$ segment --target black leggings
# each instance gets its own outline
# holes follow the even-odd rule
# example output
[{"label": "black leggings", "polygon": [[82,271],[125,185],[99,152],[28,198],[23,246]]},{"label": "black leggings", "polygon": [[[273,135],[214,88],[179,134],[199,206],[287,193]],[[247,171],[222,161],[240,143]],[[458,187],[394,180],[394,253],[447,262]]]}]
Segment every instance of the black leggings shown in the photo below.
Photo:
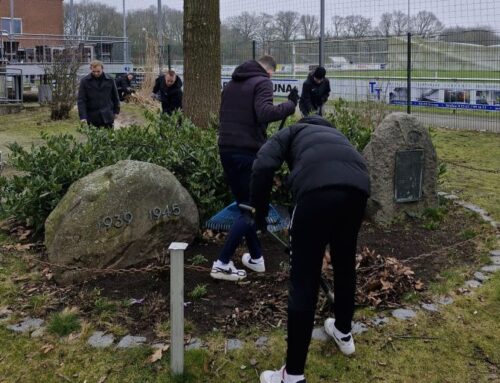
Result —
[{"label": "black leggings", "polygon": [[335,297],[334,312],[337,328],[344,333],[351,332],[351,323],[354,311],[354,300],[356,279],[355,270],[355,257],[358,233],[364,214],[367,198],[364,193],[354,188],[340,187],[318,190],[308,193],[298,201],[293,214],[290,233],[291,252],[290,257],[291,264],[288,309],[288,344],[286,370],[290,374],[299,375],[303,373],[314,322],[314,315],[316,307],[324,253],[329,243],[334,273],[334,291]]}]

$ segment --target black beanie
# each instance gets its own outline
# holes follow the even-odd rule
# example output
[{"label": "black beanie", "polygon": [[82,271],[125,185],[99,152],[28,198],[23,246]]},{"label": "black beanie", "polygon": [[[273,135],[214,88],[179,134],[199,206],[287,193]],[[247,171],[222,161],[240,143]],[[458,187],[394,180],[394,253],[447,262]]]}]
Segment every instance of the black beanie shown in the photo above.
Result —
[{"label": "black beanie", "polygon": [[326,72],[325,68],[320,66],[316,68],[313,74],[313,78],[314,77],[318,79],[322,79],[325,78]]}]

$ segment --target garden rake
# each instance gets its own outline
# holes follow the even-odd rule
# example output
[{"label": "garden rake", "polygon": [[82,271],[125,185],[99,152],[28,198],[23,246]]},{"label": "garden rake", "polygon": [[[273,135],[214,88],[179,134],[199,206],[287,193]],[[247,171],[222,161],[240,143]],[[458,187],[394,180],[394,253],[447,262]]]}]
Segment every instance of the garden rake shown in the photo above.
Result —
[{"label": "garden rake", "polygon": [[[241,210],[245,205],[240,204],[240,209],[235,201],[229,205],[206,221],[205,227],[209,229],[223,231],[229,231],[236,218],[241,214]],[[269,231],[278,231],[283,230],[289,226],[289,218],[279,213],[276,208],[271,205],[270,204],[268,217],[266,219]]]}]

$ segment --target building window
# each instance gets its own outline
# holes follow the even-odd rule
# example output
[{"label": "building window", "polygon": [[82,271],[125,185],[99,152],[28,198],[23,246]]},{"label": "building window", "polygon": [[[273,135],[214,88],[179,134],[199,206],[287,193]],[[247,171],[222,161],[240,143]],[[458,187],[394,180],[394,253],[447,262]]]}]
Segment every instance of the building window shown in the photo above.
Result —
[{"label": "building window", "polygon": [[[2,32],[4,31],[10,34],[11,32],[10,28],[11,26],[11,18],[2,17],[1,20],[1,28]],[[22,19],[20,18],[14,18],[13,21],[13,33],[16,34],[21,34],[22,32]]]}]

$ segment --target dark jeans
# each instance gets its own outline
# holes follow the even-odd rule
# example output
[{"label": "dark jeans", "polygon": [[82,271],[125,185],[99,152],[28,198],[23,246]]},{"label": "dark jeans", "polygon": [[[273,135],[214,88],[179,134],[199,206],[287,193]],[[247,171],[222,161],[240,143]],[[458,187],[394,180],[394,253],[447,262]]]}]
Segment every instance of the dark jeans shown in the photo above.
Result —
[{"label": "dark jeans", "polygon": [[[232,193],[237,203],[249,204],[250,183],[251,173],[253,162],[256,158],[256,154],[247,153],[222,151],[220,154],[221,162]],[[235,220],[230,230],[225,243],[219,255],[219,260],[227,264],[244,237],[246,241],[251,257],[255,259],[261,257],[261,247],[260,242],[257,236],[255,225],[250,225],[248,221],[242,212]]]},{"label": "dark jeans", "polygon": [[303,374],[308,349],[312,334],[324,253],[329,243],[334,273],[334,291],[335,297],[334,312],[337,328],[344,333],[351,332],[351,323],[354,311],[354,300],[356,280],[355,269],[355,256],[359,229],[363,218],[366,205],[366,195],[355,188],[340,188],[322,189],[308,193],[298,201],[293,214],[290,232],[291,253],[290,258],[291,267],[290,276],[288,310],[288,345],[286,371],[291,374]]}]

